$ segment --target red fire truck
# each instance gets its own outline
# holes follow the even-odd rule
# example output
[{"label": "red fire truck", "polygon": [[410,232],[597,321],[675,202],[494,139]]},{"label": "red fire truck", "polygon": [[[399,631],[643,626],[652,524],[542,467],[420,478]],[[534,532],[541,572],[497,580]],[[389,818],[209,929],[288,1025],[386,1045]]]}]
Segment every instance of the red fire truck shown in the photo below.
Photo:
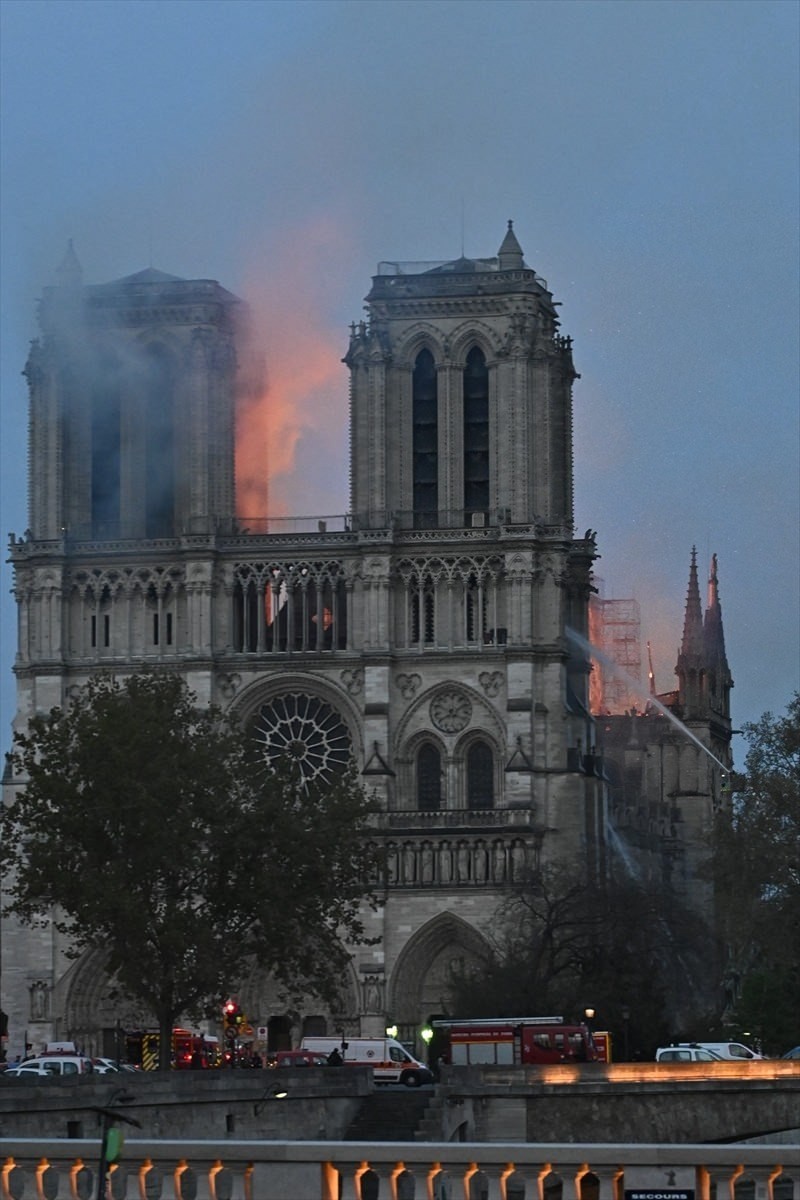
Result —
[{"label": "red fire truck", "polygon": [[487,1064],[512,1065],[555,1063],[575,1063],[597,1061],[599,1056],[589,1027],[585,1024],[565,1022],[562,1016],[434,1020],[432,1024],[436,1034],[440,1035],[444,1061],[453,1065]]},{"label": "red fire truck", "polygon": [[[192,1067],[210,1068],[219,1066],[221,1062],[219,1038],[200,1034],[175,1026],[172,1033],[171,1063],[172,1069],[188,1069]],[[146,1070],[158,1070],[160,1037],[157,1030],[139,1030],[126,1032],[126,1057],[129,1062]]]}]

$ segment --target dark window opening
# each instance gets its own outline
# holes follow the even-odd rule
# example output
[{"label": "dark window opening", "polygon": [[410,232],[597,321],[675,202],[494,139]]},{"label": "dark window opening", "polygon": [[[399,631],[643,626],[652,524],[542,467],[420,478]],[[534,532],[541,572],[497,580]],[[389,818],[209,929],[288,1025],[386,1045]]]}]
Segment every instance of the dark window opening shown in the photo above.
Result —
[{"label": "dark window opening", "polygon": [[468,354],[463,375],[464,463],[464,498],[465,520],[474,512],[487,512],[489,507],[489,401],[488,370],[483,352],[475,346]]},{"label": "dark window opening", "polygon": [[174,456],[174,422],[172,384],[168,360],[164,352],[158,348],[152,348],[148,356],[143,373],[143,408],[146,420],[145,431],[145,470],[144,475],[146,537],[171,536],[174,528],[175,483]]},{"label": "dark window opening", "polygon": [[417,756],[417,805],[419,810],[428,811],[438,811],[441,807],[441,758],[438,749],[429,743],[425,743],[420,749]]},{"label": "dark window opening", "polygon": [[475,741],[469,748],[467,755],[467,808],[472,809],[491,809],[494,804],[494,762],[491,747],[483,741]]},{"label": "dark window opening", "polygon": [[236,652],[341,650],[347,648],[347,589],[343,579],[323,576],[319,582],[312,578],[297,583],[290,589],[265,587],[252,580],[236,583],[233,596],[233,647]]},{"label": "dark window opening", "polygon": [[166,618],[166,645],[173,645],[173,614],[169,612],[165,614]]},{"label": "dark window opening", "polygon": [[153,644],[157,646],[159,643],[159,616],[156,612],[153,616]]},{"label": "dark window opening", "polygon": [[466,634],[468,643],[486,641],[487,617],[487,598],[485,592],[481,591],[476,578],[472,576],[469,581],[466,600]]},{"label": "dark window opening", "polygon": [[411,603],[411,643],[417,645],[421,643],[431,645],[435,642],[435,600],[432,582],[427,581],[422,591],[416,591],[412,594]]},{"label": "dark window opening", "polygon": [[424,349],[417,357],[412,377],[413,473],[413,510],[415,527],[436,527],[438,507],[438,386],[435,362],[430,351]]},{"label": "dark window opening", "polygon": [[121,418],[119,389],[115,363],[101,362],[97,367],[99,378],[91,397],[91,519],[93,536],[107,538],[119,536],[120,527]]}]

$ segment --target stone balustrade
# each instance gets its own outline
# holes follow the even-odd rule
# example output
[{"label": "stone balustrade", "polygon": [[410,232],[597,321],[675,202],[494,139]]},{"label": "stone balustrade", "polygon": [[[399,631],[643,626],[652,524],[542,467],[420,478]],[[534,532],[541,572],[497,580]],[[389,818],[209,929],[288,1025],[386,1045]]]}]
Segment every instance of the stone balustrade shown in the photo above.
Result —
[{"label": "stone balustrade", "polygon": [[333,1142],[329,1141],[127,1140],[120,1163],[110,1167],[104,1190],[99,1185],[100,1139],[0,1138],[0,1199],[5,1200],[89,1200],[103,1191],[107,1200],[800,1200],[800,1144],[665,1144]]}]

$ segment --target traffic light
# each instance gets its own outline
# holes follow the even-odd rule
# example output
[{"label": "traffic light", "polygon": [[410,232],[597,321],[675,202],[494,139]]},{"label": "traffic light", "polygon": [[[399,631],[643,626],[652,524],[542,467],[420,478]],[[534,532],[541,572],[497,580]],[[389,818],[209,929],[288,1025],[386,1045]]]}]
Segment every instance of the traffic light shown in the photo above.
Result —
[{"label": "traffic light", "polygon": [[235,1032],[243,1022],[243,1016],[239,1004],[232,1000],[227,1000],[223,1006],[224,1022],[225,1030]]}]

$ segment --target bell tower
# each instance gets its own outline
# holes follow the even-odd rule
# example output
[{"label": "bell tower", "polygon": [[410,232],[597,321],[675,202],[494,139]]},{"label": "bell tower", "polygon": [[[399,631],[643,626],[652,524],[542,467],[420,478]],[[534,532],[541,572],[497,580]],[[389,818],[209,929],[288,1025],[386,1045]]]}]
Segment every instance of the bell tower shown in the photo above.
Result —
[{"label": "bell tower", "polygon": [[206,530],[234,512],[233,438],[235,393],[233,336],[240,302],[213,281],[185,281],[151,268],[110,284],[84,286],[80,267],[71,243],[53,287],[46,288],[40,306],[41,339],[33,343],[25,372],[29,382],[31,440],[29,498],[31,530],[35,539],[150,539]]},{"label": "bell tower", "polygon": [[511,221],[496,258],[459,260],[420,268],[420,264],[382,262],[367,300],[370,321],[354,327],[346,361],[351,370],[352,478],[352,514],[361,527],[390,522],[402,529],[481,527],[535,522],[571,538],[573,520],[571,387],[575,377],[570,339],[560,335],[556,308],[545,281],[525,264]]}]

